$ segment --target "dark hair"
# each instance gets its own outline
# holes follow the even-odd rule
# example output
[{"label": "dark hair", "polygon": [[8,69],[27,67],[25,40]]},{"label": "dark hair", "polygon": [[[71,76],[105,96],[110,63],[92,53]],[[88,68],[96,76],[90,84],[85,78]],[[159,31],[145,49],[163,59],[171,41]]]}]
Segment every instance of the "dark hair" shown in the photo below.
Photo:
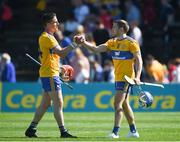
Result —
[{"label": "dark hair", "polygon": [[42,17],[42,22],[43,26],[46,26],[46,24],[51,22],[54,17],[55,15],[56,17],[56,13],[51,12],[49,13],[44,13]]},{"label": "dark hair", "polygon": [[129,30],[129,26],[127,22],[128,21],[122,20],[115,20],[114,23],[116,23],[118,27],[119,28],[123,28],[125,33],[127,33]]}]

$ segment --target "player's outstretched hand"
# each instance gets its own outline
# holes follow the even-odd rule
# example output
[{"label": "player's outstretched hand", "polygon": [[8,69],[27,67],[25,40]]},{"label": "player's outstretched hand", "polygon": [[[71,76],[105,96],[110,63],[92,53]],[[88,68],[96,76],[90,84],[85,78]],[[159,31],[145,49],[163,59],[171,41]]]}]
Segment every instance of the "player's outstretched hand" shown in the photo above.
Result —
[{"label": "player's outstretched hand", "polygon": [[61,76],[63,80],[63,81],[67,82],[71,80],[73,76],[74,72],[74,70],[72,66],[68,65],[62,65],[60,68],[61,71],[60,72]]},{"label": "player's outstretched hand", "polygon": [[78,44],[81,44],[85,42],[85,37],[82,35],[76,35],[73,37],[73,41]]}]

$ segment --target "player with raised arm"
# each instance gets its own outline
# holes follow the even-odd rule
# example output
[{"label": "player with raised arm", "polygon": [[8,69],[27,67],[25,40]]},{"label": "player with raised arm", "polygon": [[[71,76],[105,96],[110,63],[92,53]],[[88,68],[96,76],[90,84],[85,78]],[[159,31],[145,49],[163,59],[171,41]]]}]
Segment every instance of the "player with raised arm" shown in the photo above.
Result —
[{"label": "player with raised arm", "polygon": [[[59,77],[60,69],[60,64],[59,60],[64,57],[72,50],[78,45],[74,43],[73,43],[65,48],[61,48],[54,36],[54,33],[58,31],[59,29],[59,23],[57,17],[55,13],[45,13],[42,18],[42,20],[44,27],[44,32],[40,35],[39,40],[39,57],[41,62],[41,66],[39,72],[43,90],[44,90],[40,106],[38,107],[36,111],[33,119],[30,125],[24,134],[28,137],[37,137],[36,130],[36,128],[39,122],[48,108],[51,104],[51,100],[53,103],[54,116],[55,118],[57,123],[60,130],[60,136],[63,138],[76,138],[76,136],[71,135],[65,127],[64,125],[63,108],[63,99],[62,95],[61,82]],[[66,82],[67,80],[67,75],[66,77]]]},{"label": "player with raised arm", "polygon": [[[81,44],[85,47],[92,51],[97,52],[111,52],[111,54],[115,70],[114,72],[115,76],[115,85],[116,93],[114,98],[115,118],[114,123],[114,127],[111,134],[110,135],[111,138],[119,138],[118,131],[119,133],[119,128],[121,127],[121,123],[123,116],[123,111],[128,123],[130,128],[130,132],[128,133],[127,137],[139,137],[139,134],[137,130],[135,125],[135,121],[133,112],[129,103],[129,95],[131,88],[131,86],[125,81],[124,76],[125,75],[129,76],[130,77],[135,80],[138,85],[140,82],[140,77],[142,69],[142,59],[140,49],[138,43],[133,39],[126,35],[129,29],[129,26],[127,22],[123,20],[118,20],[113,22],[112,33],[115,37],[111,39],[110,39],[105,43],[98,46],[95,46],[90,43],[86,41],[84,37],[79,35],[74,38],[76,43]],[[134,67],[134,65],[136,69],[136,73]]]}]

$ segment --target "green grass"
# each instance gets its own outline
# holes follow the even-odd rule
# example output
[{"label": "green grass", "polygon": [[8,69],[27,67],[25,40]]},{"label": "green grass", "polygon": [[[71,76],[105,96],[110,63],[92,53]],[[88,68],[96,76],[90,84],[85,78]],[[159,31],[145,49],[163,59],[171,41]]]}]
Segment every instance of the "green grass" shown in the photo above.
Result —
[{"label": "green grass", "polygon": [[[112,113],[65,113],[65,122],[66,126],[72,134],[76,135],[80,138],[74,139],[63,139],[59,138],[59,131],[58,129],[52,113],[47,113],[39,124],[38,127],[38,134],[39,138],[32,139],[24,137],[24,131],[28,126],[32,119],[34,113],[0,113],[0,141],[59,141],[117,141],[116,139],[111,139],[107,138],[108,133],[110,133],[112,129],[113,124],[114,114]],[[137,127],[140,134],[140,139],[130,138],[131,139],[126,138],[129,128],[125,119],[123,121],[120,133],[120,137],[118,140],[119,141],[180,141],[180,112],[172,112],[166,113],[135,113]]]}]

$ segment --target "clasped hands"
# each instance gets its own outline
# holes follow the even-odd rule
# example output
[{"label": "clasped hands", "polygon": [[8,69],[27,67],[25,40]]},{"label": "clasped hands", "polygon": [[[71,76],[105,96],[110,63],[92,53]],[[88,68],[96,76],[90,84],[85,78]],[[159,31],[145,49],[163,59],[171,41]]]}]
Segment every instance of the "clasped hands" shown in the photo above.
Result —
[{"label": "clasped hands", "polygon": [[73,41],[77,44],[80,45],[78,44],[83,44],[85,41],[85,36],[83,35],[76,35],[73,37]]}]

